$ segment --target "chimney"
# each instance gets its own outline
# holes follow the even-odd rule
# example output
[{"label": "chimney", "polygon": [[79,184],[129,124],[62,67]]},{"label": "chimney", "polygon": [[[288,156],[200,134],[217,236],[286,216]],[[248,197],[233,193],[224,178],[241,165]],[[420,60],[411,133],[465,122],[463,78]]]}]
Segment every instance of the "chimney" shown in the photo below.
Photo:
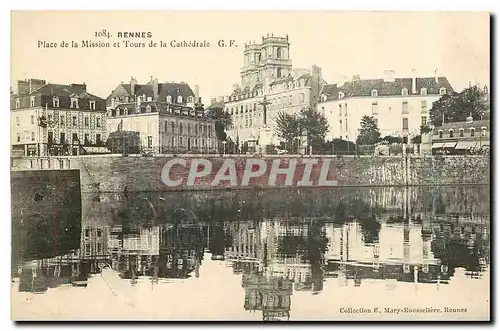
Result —
[{"label": "chimney", "polygon": [[136,79],[133,77],[132,76],[130,82],[130,86],[131,94],[134,95],[135,95],[135,86],[137,83]]},{"label": "chimney", "polygon": [[439,83],[438,76],[438,69],[435,69],[434,73],[435,83]]},{"label": "chimney", "polygon": [[198,100],[199,98],[199,87],[200,86],[196,85],[194,87],[195,100]]},{"label": "chimney", "polygon": [[159,91],[158,78],[156,78],[152,80],[153,97],[153,100],[157,100]]},{"label": "chimney", "polygon": [[416,83],[417,79],[416,76],[417,72],[416,74],[416,69],[412,69],[412,94],[416,94],[417,92],[417,87]]},{"label": "chimney", "polygon": [[210,103],[210,105],[214,105],[216,102],[216,98],[212,97]]},{"label": "chimney", "polygon": [[394,78],[395,73],[394,70],[385,70],[384,73],[384,77],[383,75],[384,82],[394,82],[395,80],[395,76]]}]

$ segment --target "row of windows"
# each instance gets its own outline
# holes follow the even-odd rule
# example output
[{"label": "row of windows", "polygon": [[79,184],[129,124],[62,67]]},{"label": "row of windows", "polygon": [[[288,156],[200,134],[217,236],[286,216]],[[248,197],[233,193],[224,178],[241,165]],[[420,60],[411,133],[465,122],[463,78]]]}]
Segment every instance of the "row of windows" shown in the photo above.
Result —
[{"label": "row of windows", "polygon": [[[344,121],[339,119],[340,131],[343,131],[344,125],[345,123],[345,131],[348,131],[348,120],[347,117]],[[403,118],[402,121],[402,130],[405,131],[409,130],[409,125],[408,118]],[[422,125],[426,125],[427,123],[427,117],[423,116],[422,117]],[[374,118],[375,123],[378,127],[378,119],[376,118]]]},{"label": "row of windows", "polygon": [[[50,143],[58,143],[57,139],[55,141],[54,133],[49,131],[48,133],[47,140]],[[91,139],[90,134],[84,134],[84,144],[86,145],[92,143]],[[66,133],[62,132],[59,134],[59,143],[62,143],[66,142]],[[72,141],[75,142],[79,141],[78,133],[73,133],[72,136]],[[101,134],[96,134],[95,143],[99,143],[102,142],[101,138]],[[35,141],[35,132],[31,132],[31,141]],[[17,133],[17,143],[21,142],[21,137],[20,133]]]},{"label": "row of windows", "polygon": [[[378,97],[378,90],[374,89],[372,90],[371,91],[371,97]],[[442,87],[439,90],[439,94],[442,95],[446,94],[447,92],[446,88]],[[428,91],[427,92],[427,88],[421,88],[420,91],[420,95],[427,95]],[[408,89],[404,88],[401,91],[401,95],[404,96],[408,96]],[[345,93],[341,91],[338,95],[338,98],[341,99],[345,97]],[[327,96],[325,95],[321,95],[322,101],[327,101]]]},{"label": "row of windows", "polygon": [[[265,87],[263,92],[261,89],[257,91],[235,96],[230,96],[228,101],[231,102],[251,98],[263,95],[263,93],[267,94],[271,94],[276,92],[295,89],[305,87],[305,81],[301,80],[292,82],[279,84],[269,87]],[[282,73],[277,73],[280,74]]]},{"label": "row of windows", "polygon": [[[448,136],[449,138],[453,138],[454,136],[454,129],[449,129],[448,132]],[[487,133],[487,129],[483,127],[482,129],[481,127],[481,136],[485,137]],[[471,137],[475,136],[475,128],[470,128],[469,131]],[[464,137],[464,129],[459,129],[459,137]],[[439,138],[443,138],[443,130],[438,130],[438,134]]]},{"label": "row of windows", "polygon": [[[175,137],[170,137],[172,138],[166,141],[171,143],[171,146],[186,147],[205,147],[206,140],[204,138],[199,139],[197,138],[189,138],[183,139],[183,137],[178,137],[178,139]],[[148,135],[147,139],[148,143],[147,142],[148,148],[153,148],[153,137]],[[210,145],[210,140],[207,140],[208,141],[207,146]]]},{"label": "row of windows", "polygon": [[[112,98],[112,105],[113,107],[118,104],[121,103],[128,103],[132,102],[132,99],[128,96],[124,96],[126,97],[120,98],[116,97]],[[149,102],[153,101],[153,97],[149,96],[147,98],[144,94],[143,96],[137,96],[137,100],[138,104],[140,104],[147,101]],[[176,99],[176,102],[182,104],[184,99],[182,95],[178,95]],[[169,95],[165,96],[165,101],[168,103],[172,103],[173,98]],[[194,103],[194,97],[189,95],[186,99],[188,104],[189,103]]]},{"label": "row of windows", "polygon": [[[267,105],[268,109],[274,109],[283,107],[288,106],[293,104],[293,95],[288,95],[290,96],[285,96],[268,99],[269,105]],[[227,112],[231,115],[242,113],[252,112],[257,110],[257,102],[252,104],[240,105],[239,106],[231,107],[226,108],[226,112]],[[301,93],[299,96],[299,103],[302,104],[305,102],[305,94]]]},{"label": "row of windows", "polygon": [[[71,97],[71,99],[70,108],[75,109],[79,109],[79,106],[78,97]],[[60,106],[59,97],[53,97],[53,102],[52,106],[55,108],[59,108]],[[89,107],[91,110],[95,110],[96,105],[96,101],[94,100],[90,100],[89,103]],[[30,99],[30,107],[35,107],[36,103],[36,98],[37,97],[33,96]],[[20,108],[20,98],[16,99],[16,109]]]},{"label": "row of windows", "polygon": [[[408,103],[408,101],[403,101],[402,104],[401,113],[404,114],[409,114]],[[421,100],[421,111],[422,113],[426,113],[428,111],[428,107],[427,100]],[[377,115],[378,113],[378,104],[377,102],[373,102],[372,105],[372,115]],[[391,107],[389,107],[389,110],[391,110]],[[340,115],[340,110],[339,112],[339,117]]]},{"label": "row of windows", "polygon": [[[71,116],[71,122],[66,122],[66,116],[62,115],[54,117],[52,114],[48,114],[47,117],[48,124],[52,126],[53,125],[66,126],[64,125],[71,126],[78,126],[78,120],[77,116]],[[86,127],[90,127],[90,118],[87,116],[84,117],[83,126]],[[95,128],[101,128],[101,118],[97,116],[95,123]],[[35,124],[35,115],[30,115],[30,124]],[[21,125],[20,117],[16,117],[16,127]],[[94,125],[91,126],[94,128]]]},{"label": "row of windows", "polygon": [[[190,136],[194,130],[194,135],[202,134],[202,136],[206,134],[208,138],[212,138],[212,133],[213,127],[209,125],[205,126],[204,124],[194,124],[192,127],[190,123],[187,124],[180,122],[177,124],[173,121],[164,121],[164,131],[168,133],[177,133],[181,135],[186,134]],[[178,130],[175,129],[178,128]]]}]

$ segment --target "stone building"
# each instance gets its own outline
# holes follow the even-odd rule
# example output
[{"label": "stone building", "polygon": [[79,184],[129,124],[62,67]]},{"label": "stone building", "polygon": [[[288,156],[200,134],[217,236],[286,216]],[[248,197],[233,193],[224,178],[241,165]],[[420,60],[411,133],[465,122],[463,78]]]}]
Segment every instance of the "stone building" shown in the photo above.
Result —
[{"label": "stone building", "polygon": [[253,43],[245,45],[244,52],[244,64],[240,71],[241,79],[241,86],[234,85],[232,94],[225,98],[225,111],[231,115],[233,120],[233,127],[228,131],[228,135],[235,141],[242,143],[253,140],[258,142],[260,146],[277,143],[279,139],[276,134],[275,128],[277,115],[282,111],[292,114],[298,113],[302,108],[315,105],[318,100],[319,92],[325,83],[321,76],[321,68],[313,66],[312,71],[305,69],[293,69],[290,57],[290,45],[288,36],[284,37],[264,36],[260,44]]},{"label": "stone building", "polygon": [[468,117],[465,122],[456,122],[444,123],[440,126],[434,128],[431,134],[432,150],[434,154],[438,153],[453,154],[470,154],[479,153],[490,149],[490,119],[486,119],[474,121],[472,117]]},{"label": "stone building", "polygon": [[87,92],[87,84],[58,84],[48,83],[44,80],[37,79],[19,80],[16,94],[11,94],[11,143],[13,152],[24,155],[37,155],[42,156],[93,153],[96,148],[102,146],[106,138],[106,107],[105,100]]},{"label": "stone building", "polygon": [[352,80],[337,84],[330,84],[323,87],[318,105],[318,110],[323,112],[328,120],[330,131],[327,138],[338,138],[351,141],[356,141],[362,116],[373,116],[378,125],[382,137],[389,135],[402,137],[420,135],[420,125],[425,125],[429,120],[429,112],[434,102],[438,100],[443,95],[454,91],[446,77],[438,76],[436,71],[435,77],[417,77],[415,70],[412,77],[395,78],[393,70],[385,71],[384,77],[380,79],[361,79],[355,75]]},{"label": "stone building", "polygon": [[193,92],[189,85],[184,82],[177,83],[171,82],[160,83],[152,78],[147,84],[137,84],[136,78],[132,78],[129,84],[121,84],[106,98],[108,116],[107,125],[108,132],[122,131],[138,132],[140,137],[141,149],[158,153],[181,153],[186,151],[205,153],[211,153],[216,151],[215,122],[205,116],[201,100],[198,96],[198,88]]}]

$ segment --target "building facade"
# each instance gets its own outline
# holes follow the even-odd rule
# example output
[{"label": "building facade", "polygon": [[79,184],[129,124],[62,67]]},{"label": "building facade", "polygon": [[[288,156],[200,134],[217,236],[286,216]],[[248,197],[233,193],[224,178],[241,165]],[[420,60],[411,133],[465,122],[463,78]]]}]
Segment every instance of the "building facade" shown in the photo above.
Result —
[{"label": "building facade", "polygon": [[319,92],[325,83],[321,76],[321,68],[313,65],[312,70],[302,69],[292,69],[292,62],[290,58],[290,44],[287,37],[263,36],[261,44],[252,43],[245,45],[244,54],[244,64],[240,71],[241,79],[241,86],[233,86],[233,91],[231,95],[225,98],[225,111],[232,115],[233,127],[227,132],[233,141],[241,143],[251,140],[257,141],[260,146],[278,143],[279,139],[276,134],[276,118],[281,111],[291,114],[297,114],[302,108],[314,106],[318,100]]},{"label": "building facade", "polygon": [[382,137],[387,136],[411,137],[420,134],[420,126],[429,123],[429,112],[435,102],[443,95],[454,91],[446,77],[439,77],[436,72],[435,77],[417,77],[415,71],[413,77],[403,78],[394,78],[394,71],[386,71],[383,79],[361,79],[355,75],[352,80],[339,84],[330,84],[323,87],[318,105],[318,110],[323,112],[329,123],[330,131],[327,135],[329,139],[339,138],[344,140],[355,141],[357,137],[362,116],[372,116],[377,123]]},{"label": "building facade", "polygon": [[120,84],[106,100],[108,117],[107,128],[109,132],[124,131],[138,132],[140,139],[141,149],[158,153],[173,153],[190,152],[211,153],[216,152],[216,146],[215,125],[214,121],[206,117],[196,87],[195,94],[185,82],[176,83],[172,82],[158,83],[158,79],[152,79],[146,84],[137,84],[136,78],[132,78],[129,84]]},{"label": "building facade", "polygon": [[432,153],[435,154],[441,153],[446,154],[475,154],[483,152],[490,149],[490,120],[488,119],[474,121],[471,116],[464,122],[454,122],[446,123],[433,129],[431,137],[432,147]]},{"label": "building facade", "polygon": [[93,148],[103,146],[106,139],[106,107],[105,100],[87,92],[87,84],[54,84],[38,79],[29,79],[22,81],[18,81],[17,94],[11,94],[11,139],[12,151],[17,154],[46,156],[51,155],[76,155],[87,152],[91,154]]}]

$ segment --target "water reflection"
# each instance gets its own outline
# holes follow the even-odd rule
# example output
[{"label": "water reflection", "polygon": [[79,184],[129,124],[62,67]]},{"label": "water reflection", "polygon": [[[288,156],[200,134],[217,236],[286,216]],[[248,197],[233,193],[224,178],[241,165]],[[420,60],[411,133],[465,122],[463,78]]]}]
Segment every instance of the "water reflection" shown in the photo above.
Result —
[{"label": "water reflection", "polygon": [[448,285],[457,270],[463,270],[470,281],[482,278],[489,264],[490,230],[489,187],[469,187],[423,188],[402,188],[268,191],[258,192],[168,193],[109,194],[82,197],[82,228],[79,249],[51,258],[18,262],[19,292],[46,293],[51,288],[63,285],[78,287],[88,286],[88,280],[97,275],[102,276],[114,294],[145,283],[152,291],[176,280],[217,277],[217,274],[203,274],[201,265],[215,263],[218,268],[231,268],[233,275],[241,280],[244,302],[234,302],[247,312],[264,320],[287,320],[291,318],[292,296],[307,292],[315,296],[323,293],[326,282],[335,281],[339,287],[370,287],[376,282],[384,282],[387,291],[397,291],[400,283],[431,284],[437,288]]}]

